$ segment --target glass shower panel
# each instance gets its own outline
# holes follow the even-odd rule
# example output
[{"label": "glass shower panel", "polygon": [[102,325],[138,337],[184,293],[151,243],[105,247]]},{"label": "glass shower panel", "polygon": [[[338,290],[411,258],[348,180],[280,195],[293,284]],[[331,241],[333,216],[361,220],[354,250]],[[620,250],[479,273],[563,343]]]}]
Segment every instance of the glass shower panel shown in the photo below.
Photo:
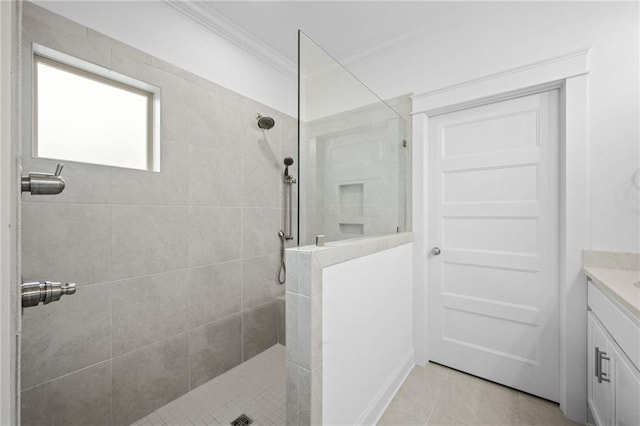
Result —
[{"label": "glass shower panel", "polygon": [[299,32],[299,235],[300,245],[315,244],[316,236],[324,235],[327,242],[407,231],[406,210],[406,171],[408,158],[405,139],[406,123],[402,117],[303,33]]}]

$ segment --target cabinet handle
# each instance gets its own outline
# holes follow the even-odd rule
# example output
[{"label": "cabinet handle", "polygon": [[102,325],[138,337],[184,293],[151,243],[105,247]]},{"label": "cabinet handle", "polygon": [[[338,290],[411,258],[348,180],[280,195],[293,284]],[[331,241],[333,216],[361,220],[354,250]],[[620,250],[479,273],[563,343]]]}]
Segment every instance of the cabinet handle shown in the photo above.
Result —
[{"label": "cabinet handle", "polygon": [[598,379],[598,383],[606,382],[610,382],[610,380],[607,375],[607,374],[602,371],[602,361],[605,360],[609,361],[611,359],[606,356],[606,352],[600,351],[597,346],[595,349],[595,375]]}]

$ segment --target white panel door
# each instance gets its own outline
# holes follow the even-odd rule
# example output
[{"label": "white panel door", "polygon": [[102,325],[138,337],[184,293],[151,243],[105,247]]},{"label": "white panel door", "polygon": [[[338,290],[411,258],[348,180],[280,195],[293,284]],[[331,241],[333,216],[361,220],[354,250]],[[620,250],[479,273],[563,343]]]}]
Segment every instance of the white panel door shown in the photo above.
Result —
[{"label": "white panel door", "polygon": [[430,254],[429,265],[430,328],[429,347],[430,360],[557,402],[559,397],[559,209],[559,90],[553,90],[432,117],[430,121],[430,241],[441,250],[439,255]]}]

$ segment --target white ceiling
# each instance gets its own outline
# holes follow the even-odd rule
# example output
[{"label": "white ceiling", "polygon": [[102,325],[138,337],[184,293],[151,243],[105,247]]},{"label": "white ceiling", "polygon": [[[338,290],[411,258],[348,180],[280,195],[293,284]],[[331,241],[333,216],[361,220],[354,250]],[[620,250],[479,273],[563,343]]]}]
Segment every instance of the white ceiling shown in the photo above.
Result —
[{"label": "white ceiling", "polygon": [[351,1],[347,2],[331,1],[215,1],[187,2],[164,0],[172,6],[270,64],[291,75],[295,75],[297,56],[297,30],[301,30],[343,64],[347,66],[359,64],[406,46],[428,37],[443,33],[456,26],[461,25],[476,14],[488,11],[493,6],[490,2],[402,1]]}]

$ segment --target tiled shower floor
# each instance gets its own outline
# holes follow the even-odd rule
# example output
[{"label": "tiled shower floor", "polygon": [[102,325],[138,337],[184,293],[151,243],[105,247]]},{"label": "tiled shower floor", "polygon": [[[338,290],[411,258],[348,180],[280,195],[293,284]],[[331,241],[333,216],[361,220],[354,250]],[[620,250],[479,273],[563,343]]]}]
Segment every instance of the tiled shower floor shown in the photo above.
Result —
[{"label": "tiled shower floor", "polygon": [[285,425],[285,346],[277,344],[269,349],[160,408],[133,424],[137,426],[156,426],[227,425],[243,413],[249,416],[254,421],[252,425]]}]

